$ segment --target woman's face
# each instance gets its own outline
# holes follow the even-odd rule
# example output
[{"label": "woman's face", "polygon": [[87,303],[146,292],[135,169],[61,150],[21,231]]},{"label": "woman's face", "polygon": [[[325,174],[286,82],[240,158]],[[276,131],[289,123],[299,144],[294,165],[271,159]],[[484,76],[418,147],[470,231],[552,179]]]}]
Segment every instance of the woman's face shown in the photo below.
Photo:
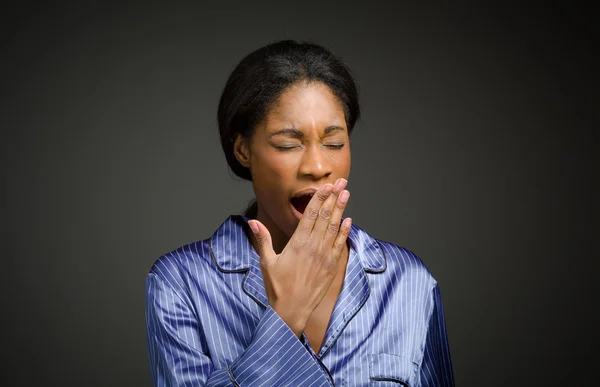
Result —
[{"label": "woman's face", "polygon": [[284,91],[261,123],[257,125],[248,144],[240,143],[241,152],[246,152],[246,161],[252,175],[253,185],[259,208],[257,218],[267,226],[271,234],[281,232],[289,238],[295,230],[310,196],[301,194],[318,190],[323,184],[334,183],[339,178],[348,178],[351,164],[349,137],[342,105],[325,84],[317,82],[301,82],[291,86]]}]

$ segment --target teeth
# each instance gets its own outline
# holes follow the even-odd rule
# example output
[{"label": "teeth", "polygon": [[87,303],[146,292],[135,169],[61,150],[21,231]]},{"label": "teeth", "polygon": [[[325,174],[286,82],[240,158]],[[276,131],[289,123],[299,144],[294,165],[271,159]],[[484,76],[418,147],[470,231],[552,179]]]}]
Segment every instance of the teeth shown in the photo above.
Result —
[{"label": "teeth", "polygon": [[307,193],[309,194],[305,194],[294,196],[294,198],[299,198],[303,196],[307,196],[312,197],[314,196],[314,193]]}]

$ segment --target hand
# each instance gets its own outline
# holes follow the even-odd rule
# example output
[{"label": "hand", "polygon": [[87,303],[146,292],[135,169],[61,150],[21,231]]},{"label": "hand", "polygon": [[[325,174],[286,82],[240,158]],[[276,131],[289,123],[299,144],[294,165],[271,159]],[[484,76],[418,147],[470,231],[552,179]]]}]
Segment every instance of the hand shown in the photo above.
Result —
[{"label": "hand", "polygon": [[347,183],[346,179],[337,179],[335,186],[326,183],[314,194],[306,208],[297,228],[287,244],[280,254],[274,253],[270,233],[262,223],[256,220],[250,220],[249,224],[258,241],[261,269],[270,306],[274,309],[298,337],[301,335],[311,314],[324,298],[336,275],[338,268],[338,262],[344,249],[351,225],[351,219],[346,217],[340,228],[340,221],[350,193],[344,189]]}]

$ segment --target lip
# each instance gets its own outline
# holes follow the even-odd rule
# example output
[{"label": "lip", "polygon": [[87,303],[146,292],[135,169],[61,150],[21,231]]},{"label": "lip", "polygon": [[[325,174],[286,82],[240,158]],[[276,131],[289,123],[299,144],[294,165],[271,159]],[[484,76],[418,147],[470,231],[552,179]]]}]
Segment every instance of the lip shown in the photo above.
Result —
[{"label": "lip", "polygon": [[303,215],[304,214],[300,213],[290,202],[290,206],[293,214],[298,220],[301,220]]},{"label": "lip", "polygon": [[305,195],[314,195],[314,193],[318,191],[319,188],[308,188],[297,192],[292,196],[292,198],[299,197]]}]

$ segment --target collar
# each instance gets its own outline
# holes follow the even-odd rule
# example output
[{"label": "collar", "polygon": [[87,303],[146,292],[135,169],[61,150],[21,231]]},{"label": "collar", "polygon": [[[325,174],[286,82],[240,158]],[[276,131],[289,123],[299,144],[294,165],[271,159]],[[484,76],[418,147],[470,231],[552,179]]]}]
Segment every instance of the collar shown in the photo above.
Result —
[{"label": "collar", "polygon": [[[209,240],[211,254],[219,269],[224,272],[243,272],[249,270],[251,266],[259,266],[260,258],[250,243],[246,233],[251,232],[247,222],[251,219],[241,215],[231,215],[219,227]],[[368,272],[381,272],[386,270],[386,261],[381,247],[376,239],[372,237],[365,231],[353,223],[348,237],[350,249],[358,258],[363,269]]]}]

